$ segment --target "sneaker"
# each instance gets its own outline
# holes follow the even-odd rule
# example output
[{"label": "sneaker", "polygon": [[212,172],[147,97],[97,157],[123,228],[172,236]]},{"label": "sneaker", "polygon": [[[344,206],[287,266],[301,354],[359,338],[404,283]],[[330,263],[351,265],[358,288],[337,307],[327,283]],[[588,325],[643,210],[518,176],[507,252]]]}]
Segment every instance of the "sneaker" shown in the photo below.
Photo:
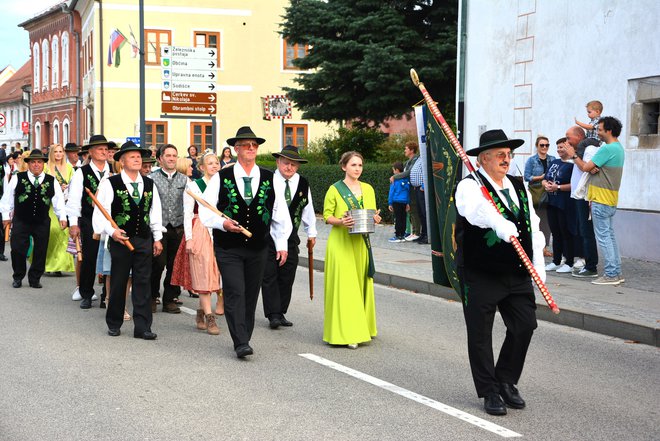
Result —
[{"label": "sneaker", "polygon": [[546,271],[554,271],[558,269],[559,267],[560,266],[553,263],[555,262],[550,262],[545,268]]},{"label": "sneaker", "polygon": [[397,243],[404,242],[405,240],[404,238],[395,236],[389,239],[388,238],[388,242],[393,243]]},{"label": "sneaker", "polygon": [[591,283],[597,285],[618,285],[623,282],[621,280],[618,276],[611,277],[606,275],[604,275],[592,281]]},{"label": "sneaker", "polygon": [[573,269],[572,267],[566,264],[563,264],[555,270],[558,273],[571,273]]},{"label": "sneaker", "polygon": [[419,238],[419,236],[414,234],[411,234],[405,237],[405,241],[409,241],[407,242],[413,241]]},{"label": "sneaker", "polygon": [[95,294],[93,294],[92,299],[92,301],[94,301],[98,300],[98,296]]},{"label": "sneaker", "polygon": [[625,282],[625,278],[621,275],[623,274],[620,274],[617,276],[619,280],[621,283]]},{"label": "sneaker", "polygon": [[577,258],[574,262],[573,268],[580,269],[584,268],[586,264],[585,259],[581,258]]},{"label": "sneaker", "polygon": [[577,269],[577,268],[573,271],[572,276],[580,278],[593,278],[598,277],[598,273],[595,271],[590,271],[585,268]]},{"label": "sneaker", "polygon": [[72,300],[75,301],[81,301],[82,299],[82,298],[79,292],[79,287],[76,287],[72,294]]}]

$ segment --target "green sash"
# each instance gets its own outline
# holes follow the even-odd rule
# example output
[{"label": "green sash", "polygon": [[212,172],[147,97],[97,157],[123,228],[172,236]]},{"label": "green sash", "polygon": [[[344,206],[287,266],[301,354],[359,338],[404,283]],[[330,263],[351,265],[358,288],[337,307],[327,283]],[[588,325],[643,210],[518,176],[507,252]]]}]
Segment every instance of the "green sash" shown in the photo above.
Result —
[{"label": "green sash", "polygon": [[[346,204],[349,208],[349,210],[356,209],[360,209],[364,208],[362,201],[358,200],[348,187],[343,181],[338,181],[333,184]],[[362,234],[363,239],[368,251],[368,263],[367,274],[371,279],[375,274],[375,268],[371,244],[369,234]]]},{"label": "green sash", "polygon": [[198,186],[201,192],[204,193],[206,189],[207,185],[206,181],[202,178],[198,178],[200,179],[196,179],[195,182]]}]

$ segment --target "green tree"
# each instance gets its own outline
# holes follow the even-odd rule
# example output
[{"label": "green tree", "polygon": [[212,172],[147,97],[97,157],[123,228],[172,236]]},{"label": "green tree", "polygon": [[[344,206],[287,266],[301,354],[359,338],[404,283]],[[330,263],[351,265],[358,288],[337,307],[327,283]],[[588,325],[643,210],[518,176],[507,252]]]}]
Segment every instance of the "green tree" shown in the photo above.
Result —
[{"label": "green tree", "polygon": [[355,124],[367,126],[382,122],[385,118],[402,116],[411,110],[410,106],[420,100],[420,93],[411,83],[408,70],[413,67],[445,111],[454,107],[457,26],[457,1],[409,0],[291,0],[281,25],[281,34],[289,43],[306,44],[311,46],[308,56],[294,60],[294,66],[310,72],[297,76],[295,81],[299,87],[284,88],[305,119],[331,122],[351,121]]}]

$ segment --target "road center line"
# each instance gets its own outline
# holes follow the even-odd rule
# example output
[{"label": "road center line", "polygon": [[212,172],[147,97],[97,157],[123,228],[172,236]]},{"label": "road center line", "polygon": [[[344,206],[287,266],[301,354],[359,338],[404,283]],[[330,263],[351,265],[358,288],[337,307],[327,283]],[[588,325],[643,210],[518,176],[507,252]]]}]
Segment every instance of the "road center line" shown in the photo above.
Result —
[{"label": "road center line", "polygon": [[180,306],[180,310],[185,313],[190,315],[194,316],[196,315],[196,311],[192,309],[182,306]]},{"label": "road center line", "polygon": [[308,354],[298,354],[302,357],[343,373],[409,399],[437,410],[471,424],[499,435],[506,438],[517,437],[523,436],[508,429],[485,420],[447,405],[380,379],[337,363],[316,355],[307,353]]}]

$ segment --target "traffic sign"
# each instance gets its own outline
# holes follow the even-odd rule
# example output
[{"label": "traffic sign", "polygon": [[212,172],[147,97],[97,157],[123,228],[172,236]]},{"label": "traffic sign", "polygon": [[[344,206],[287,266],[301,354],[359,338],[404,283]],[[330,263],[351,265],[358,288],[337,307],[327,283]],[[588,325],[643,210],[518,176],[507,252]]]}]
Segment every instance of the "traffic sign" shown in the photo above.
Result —
[{"label": "traffic sign", "polygon": [[217,93],[199,93],[189,92],[163,91],[161,98],[163,102],[191,103],[196,103],[209,104],[214,103],[217,99]]},{"label": "traffic sign", "polygon": [[217,48],[197,47],[187,47],[163,46],[161,49],[161,58],[170,58],[179,60],[184,59],[188,60],[192,59],[211,60],[217,60]]},{"label": "traffic sign", "polygon": [[163,67],[161,71],[163,80],[171,79],[169,80],[192,81],[213,81],[216,77],[216,71],[211,69],[201,70],[190,69],[182,70],[178,70],[175,68],[165,68]]},{"label": "traffic sign", "polygon": [[0,127],[4,127],[6,123],[6,119],[5,114],[1,113],[0,114]]},{"label": "traffic sign", "polygon": [[161,67],[164,69],[170,68],[176,70],[194,70],[217,69],[217,65],[216,60],[191,59],[161,58]]},{"label": "traffic sign", "polygon": [[27,121],[23,121],[21,124],[21,128],[23,133],[26,134],[28,134],[30,129],[30,123]]},{"label": "traffic sign", "polygon": [[138,146],[139,148],[140,144],[140,137],[126,137],[126,142],[132,142]]},{"label": "traffic sign", "polygon": [[190,92],[212,92],[216,89],[215,82],[200,82],[194,81],[188,82],[184,81],[180,81],[162,80],[162,91]]},{"label": "traffic sign", "polygon": [[173,113],[196,114],[216,114],[217,108],[215,104],[184,103],[171,103],[163,102],[161,109],[163,113]]}]

